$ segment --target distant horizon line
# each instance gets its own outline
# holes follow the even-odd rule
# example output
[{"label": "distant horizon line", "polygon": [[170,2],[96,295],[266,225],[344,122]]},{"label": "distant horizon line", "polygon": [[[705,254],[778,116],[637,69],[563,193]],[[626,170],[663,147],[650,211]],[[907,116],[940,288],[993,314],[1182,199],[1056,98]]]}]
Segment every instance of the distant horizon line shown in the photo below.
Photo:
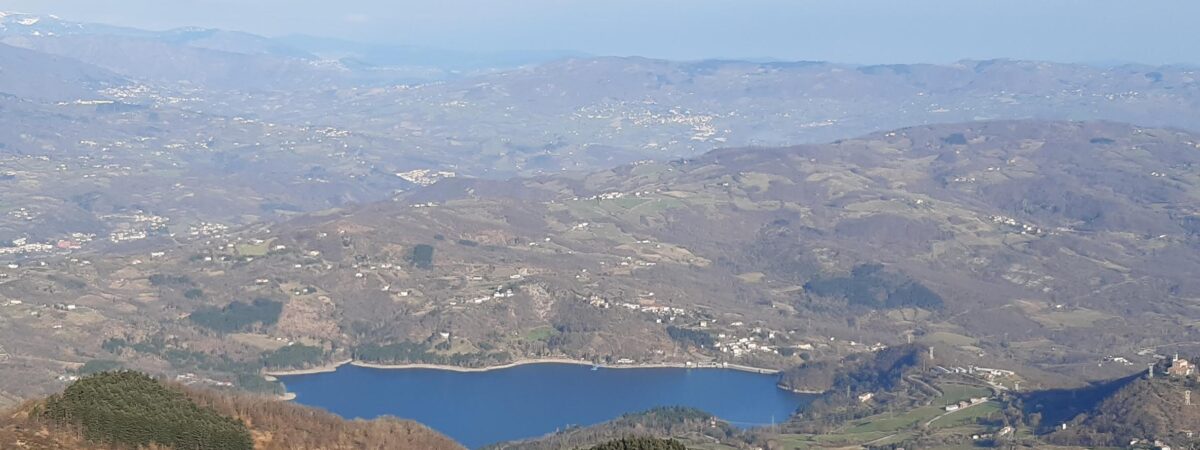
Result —
[{"label": "distant horizon line", "polygon": [[163,28],[153,28],[66,19],[56,14],[0,10],[0,18],[12,16],[26,16],[43,17],[72,24],[95,25],[154,33],[163,33],[192,30],[238,33],[270,40],[284,45],[295,46],[288,43],[287,39],[303,38],[333,41],[355,45],[417,49],[451,53],[468,53],[480,56],[514,54],[562,54],[539,62],[521,65],[535,65],[549,62],[576,59],[633,58],[682,63],[723,62],[743,62],[763,64],[778,63],[818,63],[865,67],[878,66],[900,66],[923,65],[946,66],[967,62],[1008,61],[1079,65],[1110,68],[1130,66],[1192,68],[1200,69],[1200,61],[1189,62],[1181,61],[1158,63],[1123,59],[1099,60],[1059,60],[1013,56],[967,56],[937,60],[918,60],[870,62],[780,57],[776,56],[740,56],[718,55],[698,57],[674,57],[645,54],[598,53],[575,49],[555,48],[510,48],[486,50],[448,46],[431,46],[391,41],[367,40],[319,34],[297,33],[271,34],[228,28],[191,25]]}]

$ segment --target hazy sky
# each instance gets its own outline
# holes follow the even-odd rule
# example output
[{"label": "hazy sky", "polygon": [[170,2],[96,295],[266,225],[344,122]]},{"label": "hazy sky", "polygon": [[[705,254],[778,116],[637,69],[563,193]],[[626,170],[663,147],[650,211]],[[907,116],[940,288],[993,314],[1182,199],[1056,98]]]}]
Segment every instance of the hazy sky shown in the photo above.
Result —
[{"label": "hazy sky", "polygon": [[721,57],[751,57],[869,63],[916,62],[944,62],[967,58],[1013,58],[1087,62],[1200,63],[1200,0],[557,0],[0,0],[0,9],[53,14],[69,19],[157,29],[192,25],[240,30],[269,35],[301,33],[361,40],[471,50],[572,50],[605,55],[636,55],[682,59]]}]

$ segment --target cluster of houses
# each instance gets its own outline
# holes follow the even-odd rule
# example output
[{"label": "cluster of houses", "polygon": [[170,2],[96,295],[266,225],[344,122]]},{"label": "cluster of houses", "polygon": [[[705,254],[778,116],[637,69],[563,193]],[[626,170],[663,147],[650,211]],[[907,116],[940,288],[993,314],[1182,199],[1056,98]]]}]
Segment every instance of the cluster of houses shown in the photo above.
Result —
[{"label": "cluster of houses", "polygon": [[945,411],[950,412],[957,411],[971,406],[980,404],[989,400],[989,397],[974,397],[967,400],[963,400],[955,404],[946,405],[944,408]]},{"label": "cluster of houses", "polygon": [[[344,130],[331,127],[324,127],[313,130],[318,135],[329,138],[340,138],[347,137],[351,134],[349,130]],[[306,131],[310,128],[306,127],[305,129]]]},{"label": "cluster of houses", "polygon": [[653,314],[662,317],[670,317],[672,321],[675,316],[681,316],[686,314],[686,310],[675,307],[651,305],[644,305],[636,303],[621,302],[616,305],[634,311],[643,312]]},{"label": "cluster of houses", "polygon": [[222,235],[230,228],[226,225],[218,223],[213,223],[201,221],[193,225],[189,226],[189,235],[193,237],[210,236],[218,236]]},{"label": "cluster of houses", "polygon": [[149,236],[148,231],[141,229],[125,228],[127,229],[119,229],[112,232],[109,237],[109,240],[114,243],[133,241],[145,239]]},{"label": "cluster of houses", "polygon": [[621,192],[608,192],[604,193],[585,198],[588,200],[612,200],[622,198],[626,195]]},{"label": "cluster of houses", "polygon": [[[656,191],[638,191],[628,194],[620,192],[608,192],[586,197],[571,197],[570,201],[595,200],[613,200],[623,198],[627,196],[639,197],[652,195]],[[639,241],[639,243],[649,243],[645,242]]]},{"label": "cluster of houses", "polygon": [[1102,362],[1111,362],[1121,364],[1127,366],[1132,366],[1134,363],[1128,359],[1122,356],[1118,356],[1108,355],[1103,358]]},{"label": "cluster of houses", "polygon": [[429,186],[444,178],[455,178],[457,174],[451,171],[441,171],[430,169],[416,169],[405,172],[399,172],[394,175],[398,177],[412,183],[422,186]]},{"label": "cluster of houses", "polygon": [[[145,99],[153,100],[155,104],[161,105],[170,104],[176,104],[191,101],[201,101],[200,97],[178,97],[168,96],[158,93],[149,86],[135,83],[118,86],[105,89],[99,92],[106,97],[122,100],[139,101]],[[83,102],[87,100],[76,100],[76,102]]]},{"label": "cluster of houses", "polygon": [[201,384],[222,387],[232,387],[234,383],[225,381],[220,381],[202,377],[200,377],[193,373],[184,373],[176,376],[176,381],[186,385],[194,385]]},{"label": "cluster of houses", "polygon": [[[668,306],[656,305],[654,300],[644,299],[638,303],[626,302],[613,302],[598,296],[592,296],[587,301],[590,306],[601,309],[608,309],[615,306],[637,312],[641,312],[651,314],[657,317],[656,322],[661,324],[665,318],[669,322],[674,322],[676,318],[687,314],[686,310],[682,308]],[[654,293],[649,293],[646,297],[653,297]]]},{"label": "cluster of houses", "polygon": [[[805,351],[815,349],[812,343],[801,343],[793,345],[772,345],[779,343],[775,339],[783,333],[759,327],[748,328],[739,333],[735,330],[746,326],[743,322],[733,321],[715,334],[714,348],[718,351],[735,357],[763,353],[779,354],[781,348],[786,348]],[[676,319],[687,316],[687,312],[684,308],[654,305],[650,300],[645,300],[641,303],[623,302],[613,303],[599,296],[593,296],[586,300],[592,306],[603,310],[614,306],[655,315],[657,323],[669,322],[678,323]],[[875,351],[884,350],[887,346],[881,343],[870,345],[849,340],[848,345]],[[714,321],[700,317],[697,322],[691,322],[695,327],[701,329],[709,329],[719,325]],[[998,369],[971,368],[989,373],[1007,373],[1011,376],[1012,372]],[[962,368],[963,373],[969,369]]]},{"label": "cluster of houses", "polygon": [[625,257],[624,260],[618,263],[618,266],[623,267],[635,266],[638,267],[652,267],[657,265],[657,263],[648,261],[639,260],[635,260],[631,257]]},{"label": "cluster of houses", "polygon": [[126,242],[145,239],[152,234],[159,232],[163,232],[167,229],[170,219],[166,217],[140,213],[130,215],[111,215],[100,217],[105,220],[122,220],[126,223],[117,224],[116,228],[109,236],[109,240],[114,243]]},{"label": "cluster of houses", "polygon": [[995,215],[991,217],[993,223],[1001,224],[1016,228],[1020,231],[1021,234],[1040,235],[1045,234],[1044,230],[1036,226],[1019,222],[1015,219],[1010,217],[999,215]]},{"label": "cluster of houses", "polygon": [[21,208],[13,209],[6,214],[11,218],[19,220],[32,221],[37,217],[37,213],[30,209],[23,207],[19,207]]},{"label": "cluster of houses", "polygon": [[[764,342],[760,342],[756,335],[735,338],[724,333],[719,333],[717,336],[716,348],[723,353],[729,353],[736,357],[753,352],[778,353],[776,348]],[[775,339],[775,332],[767,332],[766,340]],[[756,333],[761,332],[761,328],[755,328]]]},{"label": "cluster of houses", "polygon": [[12,255],[34,253],[41,253],[53,251],[55,246],[44,243],[30,242],[25,238],[21,238],[12,241],[10,246],[4,247],[0,247],[0,255]]},{"label": "cluster of houses", "polygon": [[[513,288],[505,288],[502,286],[496,288],[496,289],[491,296],[482,296],[465,301],[465,303],[480,304],[490,301],[488,300],[510,298],[515,295]],[[451,302],[451,305],[456,305],[458,302]]]},{"label": "cluster of houses", "polygon": [[948,368],[937,366],[936,369],[947,373],[962,374],[980,376],[990,381],[999,378],[1016,376],[1015,372],[1010,370],[971,366],[964,367],[956,366]]},{"label": "cluster of houses", "polygon": [[1014,431],[1014,428],[1010,426],[1006,426],[995,433],[980,433],[972,435],[972,440],[976,441],[989,439],[993,439],[997,437],[1001,437],[1010,434]]},{"label": "cluster of houses", "polygon": [[[131,220],[135,223],[147,225],[148,228],[154,230],[165,229],[170,221],[168,217],[142,213],[136,213],[128,217]],[[108,216],[111,217],[120,217],[118,216]]]},{"label": "cluster of houses", "polygon": [[60,250],[74,250],[82,248],[83,245],[94,240],[96,236],[95,234],[87,233],[73,232],[68,238],[60,239],[55,243],[55,247]]},{"label": "cluster of houses", "polygon": [[[1170,450],[1173,448],[1163,441],[1156,439],[1132,439],[1130,442],[1129,447],[1134,448],[1150,448],[1160,450]],[[1189,438],[1191,434],[1189,431]]]},{"label": "cluster of houses", "polygon": [[[653,103],[637,102],[631,103],[619,102],[614,104],[591,105],[581,108],[573,114],[574,118],[608,121],[618,118],[630,121],[633,125],[648,128],[663,126],[678,125],[689,127],[693,133],[688,140],[702,142],[712,141],[725,142],[727,138],[718,134],[728,134],[730,130],[720,129],[714,122],[720,115],[696,112],[680,106],[670,107],[664,112],[658,107],[653,110],[647,107],[658,106]],[[654,143],[650,148],[658,148],[660,144]],[[675,139],[667,144],[678,144]],[[729,112],[732,117],[737,112]]]}]

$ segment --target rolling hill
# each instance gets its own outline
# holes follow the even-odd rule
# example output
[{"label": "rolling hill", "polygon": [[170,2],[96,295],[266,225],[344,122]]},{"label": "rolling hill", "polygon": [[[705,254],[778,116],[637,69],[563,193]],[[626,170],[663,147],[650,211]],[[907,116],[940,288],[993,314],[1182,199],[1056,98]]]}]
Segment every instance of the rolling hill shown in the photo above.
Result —
[{"label": "rolling hill", "polygon": [[[502,63],[435,82],[407,80],[396,66],[413,49],[300,39],[283,41],[229,31],[192,28],[152,31],[73,23],[52,17],[8,14],[0,36],[0,92],[8,93],[0,116],[7,126],[0,133],[0,182],[18,186],[0,193],[16,209],[0,217],[0,240],[26,239],[47,245],[95,234],[87,247],[141,233],[119,217],[136,212],[169,219],[175,224],[214,223],[236,227],[344,205],[377,202],[448,175],[493,179],[593,172],[631,163],[695,157],[714,149],[816,143],[920,124],[1011,119],[1056,120],[1110,120],[1151,126],[1200,127],[1197,73],[1188,67],[1096,66],[1000,60],[933,65],[864,66],[816,62],[670,61],[639,58],[573,58],[514,68]],[[411,59],[437,58],[419,51]],[[353,61],[356,55],[379,62]]]},{"label": "rolling hill", "polygon": [[[199,227],[104,255],[82,252],[7,269],[0,296],[23,302],[0,309],[0,338],[19,365],[7,366],[12,376],[45,380],[35,385],[5,385],[2,389],[22,397],[54,388],[53,378],[93,359],[115,359],[146,370],[200,372],[214,380],[248,379],[264,366],[282,370],[353,358],[384,364],[418,362],[481,366],[537,357],[566,357],[602,361],[732,363],[781,368],[911,340],[961,354],[978,364],[1019,370],[1024,379],[1049,387],[1118,376],[1133,369],[1112,359],[1119,356],[1135,366],[1196,341],[1191,298],[1196,298],[1196,171],[1200,138],[1182,131],[1100,122],[1000,121],[908,128],[815,146],[718,150],[696,158],[642,163],[596,173],[499,181],[455,177],[383,202],[299,216],[282,223],[237,229]],[[225,321],[223,315],[251,309],[264,312],[252,321]],[[302,345],[282,352],[284,341]]]},{"label": "rolling hill", "polygon": [[252,449],[462,449],[450,439],[414,422],[392,419],[346,421],[328,413],[264,397],[185,388],[160,382],[145,375],[131,372],[110,372],[83,378],[69,386],[65,393],[42,400],[27,402],[17,409],[0,414],[0,446],[7,448],[66,449],[103,449],[155,446],[159,448]]}]

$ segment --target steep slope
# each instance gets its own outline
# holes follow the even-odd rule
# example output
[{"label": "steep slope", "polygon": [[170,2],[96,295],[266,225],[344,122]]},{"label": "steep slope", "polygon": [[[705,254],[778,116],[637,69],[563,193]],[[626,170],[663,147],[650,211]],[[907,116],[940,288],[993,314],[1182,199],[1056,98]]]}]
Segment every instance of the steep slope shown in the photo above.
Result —
[{"label": "steep slope", "polygon": [[1200,437],[1195,436],[1195,430],[1200,429],[1200,414],[1188,401],[1188,393],[1194,391],[1200,386],[1193,377],[1168,377],[1164,372],[1152,379],[1147,379],[1144,375],[1121,380],[1117,389],[1104,397],[1093,407],[1072,419],[1059,423],[1041,423],[1042,427],[1051,431],[1044,439],[1051,443],[1067,445],[1121,447],[1136,441],[1148,447],[1155,441],[1162,441],[1173,447],[1191,448],[1200,443]]},{"label": "steep slope", "polygon": [[99,98],[98,91],[127,83],[122,78],[108,71],[71,59],[0,44],[0,93],[36,100],[51,101],[92,100]]}]

